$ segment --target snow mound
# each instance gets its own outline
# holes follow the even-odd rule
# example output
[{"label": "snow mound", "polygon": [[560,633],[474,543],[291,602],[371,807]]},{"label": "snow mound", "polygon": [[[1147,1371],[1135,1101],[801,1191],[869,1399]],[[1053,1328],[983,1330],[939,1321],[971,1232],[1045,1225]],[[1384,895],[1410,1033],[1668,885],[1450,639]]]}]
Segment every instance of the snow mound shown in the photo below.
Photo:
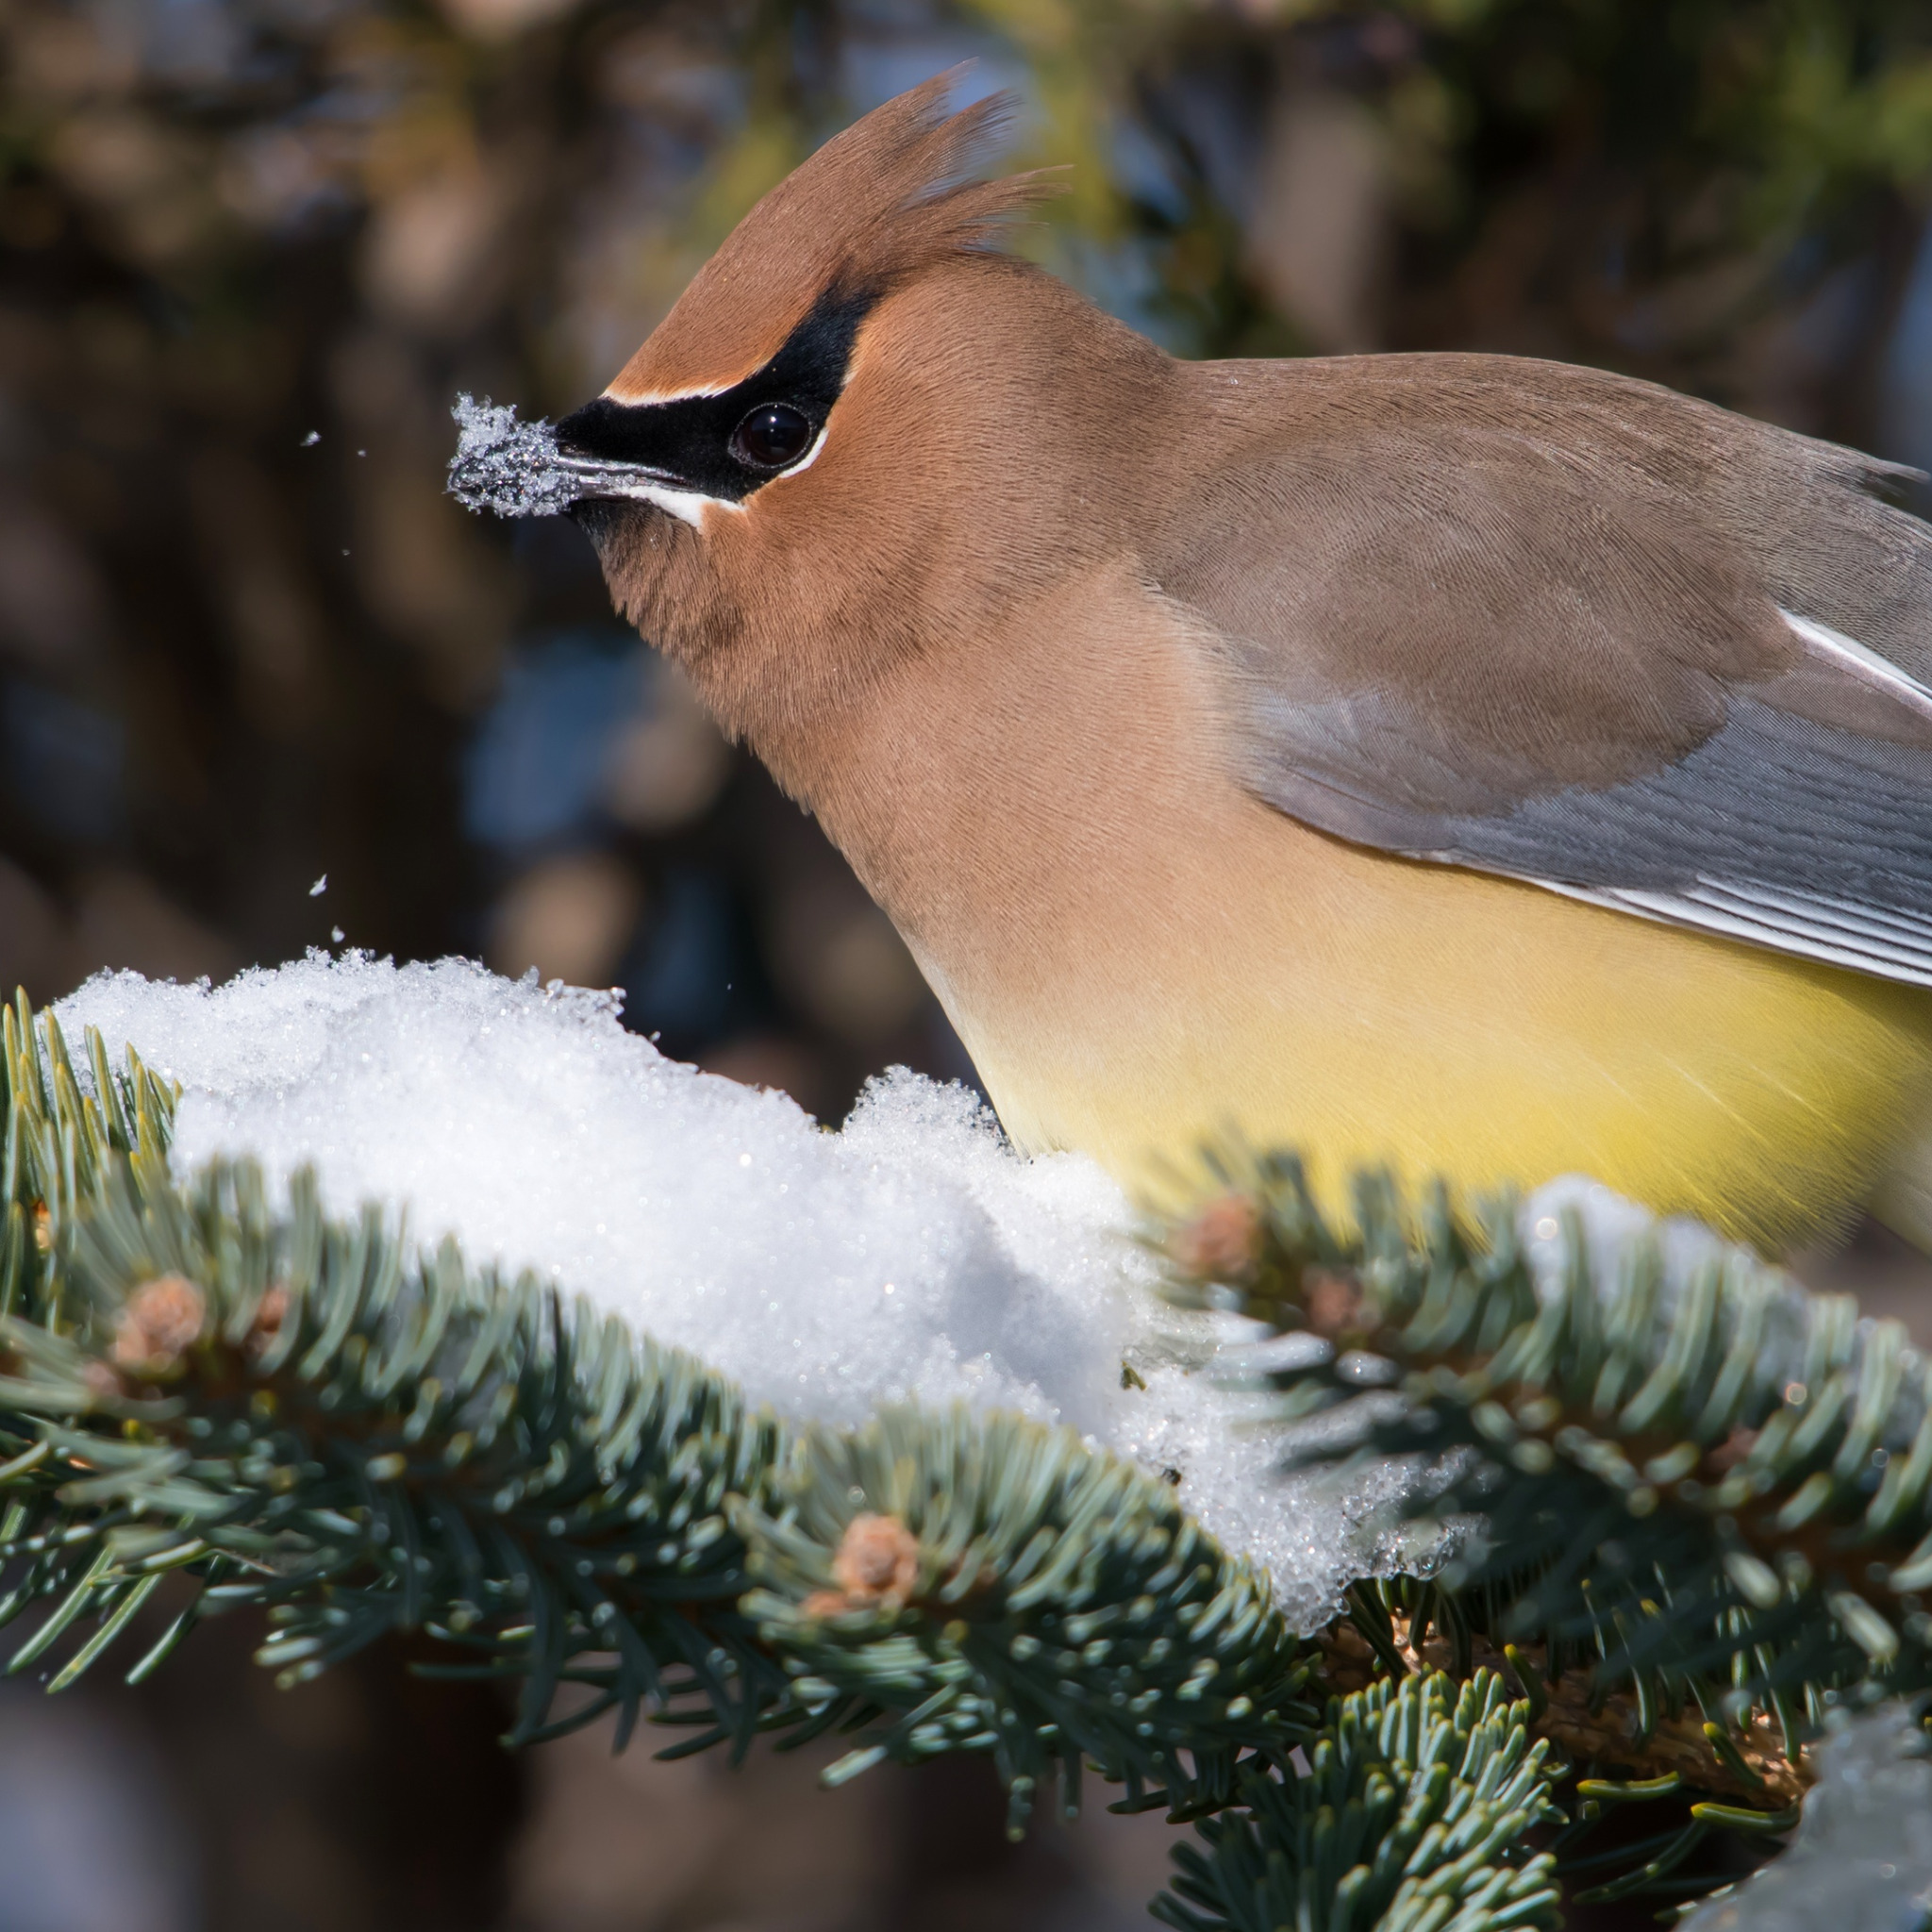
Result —
[{"label": "snow mound", "polygon": [[[1257,1331],[1233,1318],[1180,1318],[1160,1305],[1127,1201],[1095,1165],[1073,1155],[1023,1159],[971,1093],[899,1071],[871,1084],[841,1130],[826,1132],[791,1100],[675,1063],[620,1024],[615,996],[506,980],[462,960],[413,965],[319,955],[215,987],[150,982],[130,972],[96,976],[55,1009],[71,1035],[89,1023],[183,1084],[173,1162],[182,1175],[216,1154],[254,1155],[277,1184],[308,1163],[339,1215],[372,1198],[398,1207],[425,1245],[453,1233],[472,1259],[535,1271],[664,1342],[686,1348],[789,1417],[851,1424],[893,1400],[1006,1408],[1063,1424],[1153,1469],[1178,1472],[1183,1500],[1208,1529],[1272,1571],[1288,1613],[1306,1627],[1325,1620],[1349,1580],[1400,1560],[1399,1539],[1374,1526],[1405,1478],[1395,1468],[1349,1480],[1280,1476],[1260,1398],[1229,1391],[1220,1370]],[[1145,1387],[1123,1386],[1130,1360]]]}]

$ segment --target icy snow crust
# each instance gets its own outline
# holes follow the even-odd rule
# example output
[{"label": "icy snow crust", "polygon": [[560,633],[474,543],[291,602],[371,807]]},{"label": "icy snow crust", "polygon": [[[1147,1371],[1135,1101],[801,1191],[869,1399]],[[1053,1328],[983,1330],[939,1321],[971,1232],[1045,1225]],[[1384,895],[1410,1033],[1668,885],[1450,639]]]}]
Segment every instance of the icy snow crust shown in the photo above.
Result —
[{"label": "icy snow crust", "polygon": [[[1288,1614],[1307,1627],[1326,1619],[1347,1581],[1398,1560],[1397,1539],[1374,1525],[1402,1482],[1395,1469],[1333,1481],[1279,1475],[1256,1397],[1232,1392],[1222,1371],[1253,1331],[1226,1317],[1213,1330],[1161,1310],[1124,1197],[1092,1163],[1072,1156],[1022,1159],[970,1093],[899,1071],[871,1086],[841,1131],[824,1131],[791,1101],[675,1063],[622,1026],[611,996],[504,980],[462,960],[411,966],[318,955],[212,989],[104,974],[56,1008],[64,1029],[98,1025],[116,1058],[124,1041],[184,1086],[173,1158],[180,1175],[216,1154],[253,1154],[277,1182],[310,1163],[332,1212],[348,1214],[368,1198],[400,1207],[425,1245],[453,1232],[472,1261],[526,1268],[703,1359],[786,1415],[850,1424],[894,1400],[1013,1409],[1067,1425],[1152,1469],[1179,1471],[1184,1503],[1210,1531],[1272,1571]],[[1147,1388],[1122,1389],[1122,1360],[1132,1360]]]}]

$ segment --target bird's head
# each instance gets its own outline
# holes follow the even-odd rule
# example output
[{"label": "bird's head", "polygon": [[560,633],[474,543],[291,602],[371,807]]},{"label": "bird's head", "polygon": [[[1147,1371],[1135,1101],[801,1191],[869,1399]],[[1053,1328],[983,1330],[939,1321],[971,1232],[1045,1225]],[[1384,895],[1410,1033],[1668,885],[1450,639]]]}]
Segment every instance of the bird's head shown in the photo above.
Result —
[{"label": "bird's head", "polygon": [[1007,106],[998,96],[947,115],[948,74],[878,108],[822,147],[748,213],[606,391],[558,425],[558,452],[589,493],[573,510],[595,542],[614,601],[647,637],[685,662],[727,726],[762,740],[765,724],[820,710],[908,654],[972,632],[988,606],[1089,546],[1083,476],[1120,441],[1122,384],[1157,382],[1163,357],[1047,275],[991,246],[1002,224],[1058,185],[1041,174],[989,181],[972,177]]}]

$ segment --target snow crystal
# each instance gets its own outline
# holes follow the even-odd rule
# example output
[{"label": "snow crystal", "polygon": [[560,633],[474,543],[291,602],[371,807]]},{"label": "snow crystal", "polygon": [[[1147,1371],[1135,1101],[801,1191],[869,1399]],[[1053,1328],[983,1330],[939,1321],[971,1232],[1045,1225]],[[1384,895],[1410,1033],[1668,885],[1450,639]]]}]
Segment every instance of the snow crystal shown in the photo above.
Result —
[{"label": "snow crystal", "polygon": [[476,402],[469,393],[460,394],[451,411],[459,427],[458,446],[448,466],[446,490],[472,511],[490,510],[503,516],[541,516],[559,514],[591,491],[587,483],[561,461],[554,430],[547,421],[520,425],[513,407]]},{"label": "snow crystal", "polygon": [[311,1163],[333,1212],[376,1198],[406,1208],[413,1236],[429,1244],[453,1232],[471,1259],[528,1268],[665,1342],[686,1348],[787,1415],[854,1424],[891,1400],[1007,1408],[1058,1423],[1182,1481],[1181,1497],[1206,1527],[1273,1572],[1286,1611],[1306,1628],[1325,1620],[1349,1580],[1403,1560],[1404,1541],[1379,1519],[1407,1478],[1395,1466],[1347,1479],[1280,1475],[1264,1395],[1227,1389],[1225,1369],[1258,1330],[1231,1317],[1181,1317],[1158,1300],[1127,1201],[1096,1166],[1077,1157],[1019,1158],[973,1094],[898,1071],[871,1085],[841,1131],[825,1132],[791,1101],[673,1062],[620,1024],[615,996],[506,980],[461,960],[399,967],[357,952],[244,974],[222,988],[151,983],[131,973],[98,975],[56,1009],[71,1034],[90,1023],[184,1085],[174,1154],[178,1174],[220,1153],[255,1155],[277,1181]]}]

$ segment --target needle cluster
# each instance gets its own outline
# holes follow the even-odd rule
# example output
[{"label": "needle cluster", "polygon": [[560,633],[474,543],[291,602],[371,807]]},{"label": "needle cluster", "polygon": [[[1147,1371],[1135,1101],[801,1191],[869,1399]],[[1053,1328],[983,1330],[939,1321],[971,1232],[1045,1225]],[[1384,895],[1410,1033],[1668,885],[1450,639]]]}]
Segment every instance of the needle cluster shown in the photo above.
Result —
[{"label": "needle cluster", "polygon": [[1382,1681],[1333,1702],[1306,1775],[1244,1777],[1238,1807],[1200,1825],[1202,1844],[1176,1851],[1177,1880],[1154,1905],[1154,1916],[1181,1932],[1269,1932],[1291,1925],[1317,1932],[1373,1926],[1383,1932],[1465,1932],[1476,1927],[1558,1925],[1561,1898],[1551,1854],[1532,1851],[1525,1840],[1534,1826],[1568,1822],[1551,1799],[1547,1740],[1532,1740],[1527,1701],[1511,1702],[1500,1675],[1485,1669],[1459,1684],[1442,1673]]},{"label": "needle cluster", "polygon": [[1245,1310],[1320,1341],[1273,1376],[1290,1456],[1307,1461],[1390,1452],[1435,1457],[1441,1476],[1426,1508],[1474,1522],[1407,1610],[1419,1638],[1435,1621],[1535,1649],[1546,1676],[1586,1672],[1594,1700],[1627,1692],[1641,1741],[1687,1705],[1735,1726],[1757,1715],[1776,1723],[1793,1755],[1836,1691],[1862,1685],[1912,1691],[1932,1678],[1932,1370],[1892,1321],[1861,1321],[1849,1297],[1813,1294],[1743,1250],[1711,1245],[1673,1281],[1656,1230],[1607,1244],[1570,1208],[1552,1218],[1553,1252],[1533,1262],[1512,1202],[1463,1220],[1440,1190],[1415,1204],[1373,1175],[1359,1186],[1353,1230],[1325,1224],[1292,1160],[1273,1160],[1257,1175],[1251,1241],[1227,1274]]}]

